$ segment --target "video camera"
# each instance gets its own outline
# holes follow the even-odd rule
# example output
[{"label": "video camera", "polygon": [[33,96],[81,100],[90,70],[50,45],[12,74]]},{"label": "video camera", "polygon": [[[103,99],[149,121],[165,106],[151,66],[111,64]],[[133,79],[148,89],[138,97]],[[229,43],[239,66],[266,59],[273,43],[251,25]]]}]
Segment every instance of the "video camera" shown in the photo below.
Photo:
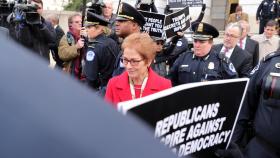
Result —
[{"label": "video camera", "polygon": [[13,10],[14,4],[13,0],[12,2],[5,0],[0,0],[0,15],[3,16],[8,16]]},{"label": "video camera", "polygon": [[106,6],[105,5],[102,0],[93,0],[90,2],[88,2],[86,6],[87,6],[88,11],[99,15],[102,15],[102,8]]},{"label": "video camera", "polygon": [[24,22],[24,21],[28,24],[34,25],[36,24],[40,24],[41,22],[41,17],[39,13],[37,12],[38,6],[34,4],[29,4],[22,2],[24,3],[19,3],[14,5],[14,13],[15,17],[14,18],[14,22]]}]

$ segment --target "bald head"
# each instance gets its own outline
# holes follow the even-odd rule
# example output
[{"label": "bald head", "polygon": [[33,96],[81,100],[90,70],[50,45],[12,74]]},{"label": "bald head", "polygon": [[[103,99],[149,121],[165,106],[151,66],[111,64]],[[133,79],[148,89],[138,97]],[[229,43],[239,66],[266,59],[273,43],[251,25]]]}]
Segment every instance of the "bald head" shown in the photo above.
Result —
[{"label": "bald head", "polygon": [[59,23],[59,19],[58,15],[54,14],[49,14],[46,18],[47,20],[51,22],[53,26],[60,24]]}]

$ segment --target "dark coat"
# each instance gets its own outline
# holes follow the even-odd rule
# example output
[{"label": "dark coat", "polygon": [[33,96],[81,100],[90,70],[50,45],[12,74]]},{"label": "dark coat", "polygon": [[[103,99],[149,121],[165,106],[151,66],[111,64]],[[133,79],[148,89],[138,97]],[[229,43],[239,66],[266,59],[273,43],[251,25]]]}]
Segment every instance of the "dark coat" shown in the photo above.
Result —
[{"label": "dark coat", "polygon": [[95,89],[106,86],[109,80],[112,76],[112,75],[114,68],[114,64],[118,55],[119,51],[119,48],[116,42],[112,39],[108,37],[106,37],[103,33],[95,38],[95,42],[89,43],[85,57],[85,62],[84,71],[86,78],[87,82],[90,86],[91,87]]},{"label": "dark coat", "polygon": [[[251,55],[246,51],[241,49],[239,46],[235,46],[234,50],[233,50],[232,54],[229,59],[233,64],[237,72],[239,77],[248,77],[252,69],[252,63],[253,59]],[[219,45],[215,45],[214,48],[216,50],[220,53],[223,47],[223,44],[217,44]]]},{"label": "dark coat", "polygon": [[49,60],[49,54],[50,50],[48,46],[55,45],[56,34],[55,31],[50,22],[46,21],[42,16],[42,24],[38,25],[31,25],[24,23],[22,23],[18,24],[18,30],[16,30],[17,34],[16,40],[28,48],[32,49],[33,51],[48,60]]},{"label": "dark coat", "polygon": [[187,83],[206,81],[235,78],[237,77],[237,74],[232,63],[227,58],[223,56],[219,55],[219,53],[213,49],[211,49],[209,53],[205,56],[203,57],[199,57],[195,56],[194,52],[185,52],[179,56],[171,68],[169,75],[172,81],[173,86],[175,86]]},{"label": "dark coat", "polygon": [[[254,70],[252,71],[250,81],[245,99],[234,132],[233,137],[233,141],[238,143],[241,142],[245,135],[248,131],[249,123],[253,121],[253,125],[255,133],[254,137],[249,141],[246,147],[246,157],[251,158],[261,158],[266,157],[275,158],[280,156],[280,141],[279,137],[280,127],[280,100],[279,95],[275,98],[275,94],[279,93],[279,86],[280,78],[274,76],[272,81],[268,76],[272,76],[271,73],[278,74],[280,73],[280,53],[279,51],[276,53],[272,53],[266,56]],[[271,83],[275,82],[276,84]]]},{"label": "dark coat", "polygon": [[257,41],[250,39],[248,36],[246,40],[245,50],[249,52],[252,55],[253,59],[252,67],[254,67],[258,64],[259,60],[259,46],[258,42],[255,42]]},{"label": "dark coat", "polygon": [[53,45],[51,46],[52,52],[53,57],[56,62],[56,65],[62,68],[63,64],[63,62],[59,57],[58,53],[58,49],[59,43],[61,39],[65,34],[62,28],[58,25],[55,29],[56,34],[55,45]]}]

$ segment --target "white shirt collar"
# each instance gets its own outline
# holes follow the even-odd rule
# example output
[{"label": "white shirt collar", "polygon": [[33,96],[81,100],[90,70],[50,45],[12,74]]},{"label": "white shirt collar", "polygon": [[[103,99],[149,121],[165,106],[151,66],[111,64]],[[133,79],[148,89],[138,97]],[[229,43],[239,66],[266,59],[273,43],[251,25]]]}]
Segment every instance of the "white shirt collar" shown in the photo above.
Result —
[{"label": "white shirt collar", "polygon": [[227,58],[231,58],[229,57],[231,56],[234,49],[234,47],[230,49],[227,50],[229,51],[225,52],[226,48],[223,46],[222,50],[221,48],[221,53],[225,53],[225,55]]}]

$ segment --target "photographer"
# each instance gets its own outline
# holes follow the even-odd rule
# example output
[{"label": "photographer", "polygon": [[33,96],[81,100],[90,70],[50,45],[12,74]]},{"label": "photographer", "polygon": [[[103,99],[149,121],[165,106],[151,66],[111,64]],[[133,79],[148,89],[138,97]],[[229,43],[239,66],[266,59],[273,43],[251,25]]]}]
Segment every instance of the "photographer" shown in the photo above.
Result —
[{"label": "photographer", "polygon": [[[47,21],[41,16],[43,11],[43,4],[42,0],[31,0],[30,4],[26,4],[36,6],[37,9],[35,13],[29,13],[31,15],[28,15],[28,11],[25,13],[26,17],[25,17],[21,16],[24,15],[24,11],[20,12],[16,12],[13,21],[17,21],[15,24],[15,39],[28,48],[32,49],[33,51],[48,60],[49,60],[49,46],[55,44],[55,40],[56,36],[55,31],[50,22]],[[30,16],[28,19],[26,16]]]},{"label": "photographer", "polygon": [[5,28],[8,28],[9,26],[9,24],[7,22],[7,18],[9,14],[11,14],[14,4],[15,3],[9,2],[6,0],[0,0],[0,28],[1,30]]},{"label": "photographer", "polygon": [[[240,145],[245,145],[245,157],[252,158],[261,158],[268,157],[273,158],[280,157],[280,139],[279,135],[280,129],[280,64],[280,51],[278,51],[270,54],[265,57],[260,63],[251,73],[251,77],[245,100],[233,135],[232,141]],[[251,126],[249,122],[253,122]]]}]

